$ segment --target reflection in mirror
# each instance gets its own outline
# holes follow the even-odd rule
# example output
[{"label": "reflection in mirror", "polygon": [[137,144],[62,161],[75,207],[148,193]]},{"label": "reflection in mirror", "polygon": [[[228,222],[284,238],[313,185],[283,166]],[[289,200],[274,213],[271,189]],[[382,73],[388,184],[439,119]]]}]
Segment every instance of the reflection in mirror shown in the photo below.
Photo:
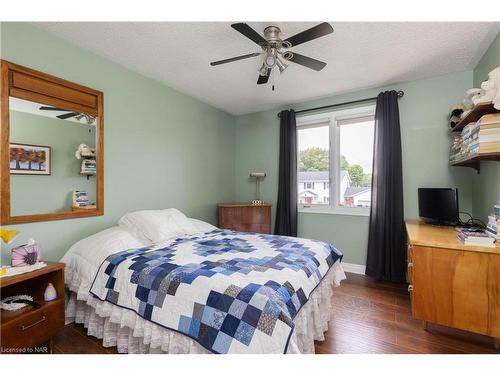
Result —
[{"label": "reflection in mirror", "polygon": [[95,151],[96,137],[96,117],[86,114],[11,97],[9,101],[10,119],[10,182],[11,216],[62,212],[95,208],[96,194],[96,183],[95,179],[96,167]]}]

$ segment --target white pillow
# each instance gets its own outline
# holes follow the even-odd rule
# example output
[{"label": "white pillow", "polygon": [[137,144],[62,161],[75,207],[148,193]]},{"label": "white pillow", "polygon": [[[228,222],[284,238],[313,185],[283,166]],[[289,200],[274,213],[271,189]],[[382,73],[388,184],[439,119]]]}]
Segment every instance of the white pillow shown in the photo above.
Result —
[{"label": "white pillow", "polygon": [[218,229],[216,226],[214,226],[211,224],[197,219],[189,218],[190,222],[197,228],[198,232],[206,233]]},{"label": "white pillow", "polygon": [[135,237],[128,231],[122,228],[116,226],[99,232],[85,238],[74,244],[66,253],[61,260],[67,266],[66,271],[67,275],[74,274],[77,280],[81,280],[83,287],[87,286],[93,279],[100,265],[109,255],[123,251],[136,248],[141,248],[152,244],[149,242],[141,241]]},{"label": "white pillow", "polygon": [[125,214],[118,222],[120,226],[130,230],[133,234],[139,238],[144,238],[154,243],[160,243],[173,238],[198,233],[198,231],[194,224],[180,211],[172,208],[161,210],[147,210],[137,211]]}]

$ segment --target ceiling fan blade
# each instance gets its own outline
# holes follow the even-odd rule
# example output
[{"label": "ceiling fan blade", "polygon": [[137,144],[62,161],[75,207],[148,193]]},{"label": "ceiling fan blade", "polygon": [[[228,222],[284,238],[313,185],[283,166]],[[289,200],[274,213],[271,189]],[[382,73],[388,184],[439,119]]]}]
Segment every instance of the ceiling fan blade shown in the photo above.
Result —
[{"label": "ceiling fan blade", "polygon": [[69,113],[68,113],[56,116],[57,118],[62,119],[66,119],[79,115],[79,113],[75,112],[71,112]]},{"label": "ceiling fan blade", "polygon": [[264,76],[260,75],[259,75],[258,79],[257,84],[266,84],[268,82],[272,69],[270,68],[268,68],[267,73],[268,74]]},{"label": "ceiling fan blade", "polygon": [[333,27],[328,23],[324,22],[315,26],[311,28],[286,39],[284,42],[289,42],[292,47],[315,39],[329,34],[333,32]]},{"label": "ceiling fan blade", "polygon": [[267,41],[263,37],[247,24],[245,23],[236,23],[231,25],[232,29],[233,28],[245,36],[253,41],[257,44],[261,45],[263,44],[267,44]]},{"label": "ceiling fan blade", "polygon": [[41,110],[47,110],[62,111],[66,111],[66,109],[63,109],[55,107],[42,106],[38,109]]},{"label": "ceiling fan blade", "polygon": [[262,53],[253,53],[245,55],[244,55],[227,59],[213,62],[210,63],[211,66],[214,66],[231,62],[248,58],[253,57],[259,56]]},{"label": "ceiling fan blade", "polygon": [[297,53],[293,53],[292,57],[288,59],[287,60],[304,66],[314,70],[319,71],[323,69],[327,64],[326,63]]}]

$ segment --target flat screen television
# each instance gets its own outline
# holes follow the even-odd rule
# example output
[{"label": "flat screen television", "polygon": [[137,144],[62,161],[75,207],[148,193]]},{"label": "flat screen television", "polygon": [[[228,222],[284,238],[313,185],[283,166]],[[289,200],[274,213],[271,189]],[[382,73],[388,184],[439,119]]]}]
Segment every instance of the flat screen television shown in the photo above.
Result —
[{"label": "flat screen television", "polygon": [[418,197],[419,215],[424,222],[447,225],[457,225],[459,222],[458,191],[454,188],[418,188]]}]

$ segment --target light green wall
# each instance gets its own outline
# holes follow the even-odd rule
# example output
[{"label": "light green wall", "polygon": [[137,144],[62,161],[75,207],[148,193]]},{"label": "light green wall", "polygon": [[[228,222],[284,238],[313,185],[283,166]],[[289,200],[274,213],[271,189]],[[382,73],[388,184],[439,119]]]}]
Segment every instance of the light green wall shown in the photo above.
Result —
[{"label": "light green wall", "polygon": [[[266,171],[268,176],[261,185],[263,199],[275,205],[278,181],[279,124],[275,110],[234,117],[79,48],[27,24],[3,23],[0,28],[2,58],[103,91],[105,100],[105,216],[101,217],[29,224],[14,226],[23,233],[14,244],[21,244],[30,236],[41,242],[45,260],[59,259],[72,243],[114,223],[126,211],[145,208],[178,207],[189,215],[216,223],[215,203],[222,201],[246,201],[253,198],[254,186],[248,179],[249,171]],[[448,107],[462,100],[464,91],[472,86],[473,72],[470,71],[355,92],[292,105],[295,110],[374,96],[385,89],[403,89],[406,95],[400,101],[403,150],[405,214],[408,219],[418,217],[416,190],[419,186],[454,186],[459,188],[461,210],[472,210],[472,170],[465,168],[449,168],[448,163],[449,137],[447,126]],[[299,214],[299,235],[332,242],[344,253],[346,262],[365,264],[368,230],[368,217],[319,214]],[[480,178],[499,176],[498,169],[486,174],[484,165]],[[480,74],[483,64],[483,59],[474,72],[474,78]],[[480,191],[474,183],[474,193]],[[3,250],[3,262],[8,258]]]},{"label": "light green wall", "polygon": [[473,77],[474,87],[479,88],[483,81],[488,79],[488,73],[500,65],[500,32],[478,63],[473,72]]},{"label": "light green wall", "polygon": [[84,143],[92,147],[95,145],[95,127],[83,124],[16,111],[10,111],[10,143],[16,143],[42,145],[51,147],[51,175],[11,175],[11,215],[22,215],[42,213],[67,211],[71,210],[73,190],[87,190],[90,201],[95,202],[96,190],[94,177],[87,178],[79,174],[81,167],[81,161],[75,158],[75,152],[79,144]]},{"label": "light green wall", "polygon": [[[480,174],[475,175],[473,179],[473,212],[474,216],[486,221],[488,216],[492,211],[493,205],[500,200],[500,162],[489,161],[491,162],[482,162],[480,166]],[[491,45],[474,70],[474,87],[480,87],[481,82],[488,79],[488,73],[492,70],[500,66],[500,33]]]},{"label": "light green wall", "polygon": [[[376,96],[381,90],[400,89],[406,93],[399,102],[402,136],[405,214],[406,218],[418,218],[417,197],[417,188],[422,186],[433,187],[457,187],[459,190],[461,210],[471,212],[472,170],[465,168],[451,168],[448,164],[449,146],[450,142],[447,120],[450,105],[461,101],[465,90],[469,88],[472,82],[472,72],[468,71],[422,80],[402,83],[395,85],[325,98],[313,101],[291,105],[289,108],[297,110]],[[235,188],[237,200],[243,201],[253,199],[254,185],[248,179],[248,173],[255,170],[267,172],[267,176],[261,185],[263,199],[276,205],[278,179],[279,129],[279,122],[276,116],[278,110],[263,112],[236,117],[236,157]],[[332,242],[344,253],[344,260],[351,263],[365,264],[368,232],[368,217],[324,214],[300,213],[299,217],[298,230],[300,236]]]},{"label": "light green wall", "polygon": [[[100,217],[36,223],[11,226],[21,231],[21,235],[13,245],[23,244],[30,236],[34,238],[42,245],[43,259],[58,260],[74,242],[97,231],[115,224],[121,215],[131,210],[165,207],[177,207],[188,215],[216,223],[216,203],[222,201],[232,201],[234,188],[234,117],[199,101],[64,41],[30,25],[21,23],[1,23],[1,55],[3,59],[39,70],[104,92],[105,132],[104,136],[105,152],[105,215]],[[11,258],[3,245],[1,261],[6,262]]]}]

